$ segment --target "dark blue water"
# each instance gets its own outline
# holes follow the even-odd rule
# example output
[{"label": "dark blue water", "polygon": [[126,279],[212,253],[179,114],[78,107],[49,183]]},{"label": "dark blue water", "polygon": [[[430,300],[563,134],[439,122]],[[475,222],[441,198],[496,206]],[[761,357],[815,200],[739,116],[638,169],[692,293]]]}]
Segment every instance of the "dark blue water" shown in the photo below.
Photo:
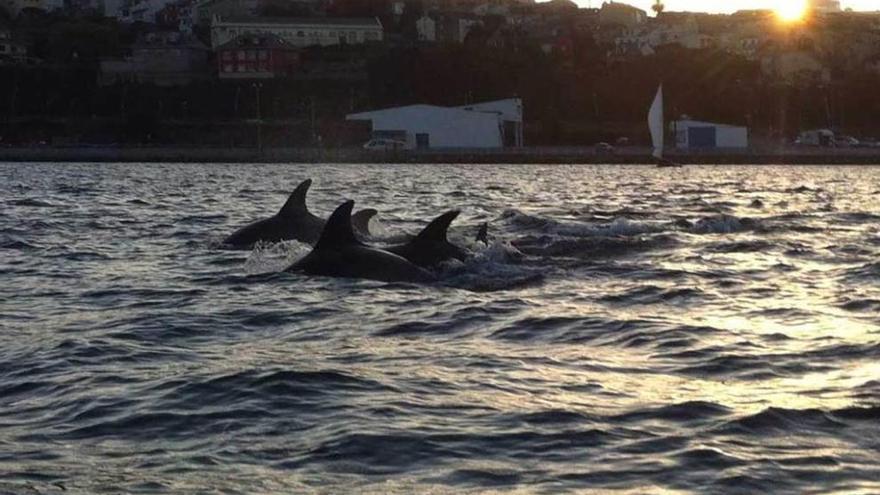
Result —
[{"label": "dark blue water", "polygon": [[[0,180],[0,493],[407,493],[627,491],[633,493],[879,493],[880,487],[880,167],[692,167],[672,171],[641,167],[534,166],[128,165],[1,164]],[[215,242],[245,222],[276,212],[295,185],[308,176],[316,180],[308,199],[314,213],[326,215],[345,198],[380,211],[376,243],[416,231],[430,218],[452,207],[464,210],[452,235],[475,252],[472,260],[444,268],[440,285],[424,286],[313,278],[278,272],[308,249],[295,243],[242,252],[218,250]],[[481,222],[489,222],[490,247],[471,242]]]}]

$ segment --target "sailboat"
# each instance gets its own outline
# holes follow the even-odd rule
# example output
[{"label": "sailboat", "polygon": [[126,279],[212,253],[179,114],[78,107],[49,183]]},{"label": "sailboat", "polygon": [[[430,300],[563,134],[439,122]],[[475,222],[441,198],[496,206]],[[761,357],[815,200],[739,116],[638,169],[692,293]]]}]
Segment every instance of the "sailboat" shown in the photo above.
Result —
[{"label": "sailboat", "polygon": [[663,159],[664,143],[664,120],[663,89],[662,84],[658,87],[657,93],[648,113],[648,123],[653,145],[653,156],[657,161],[657,168],[665,168],[680,167],[681,165],[664,158]]}]

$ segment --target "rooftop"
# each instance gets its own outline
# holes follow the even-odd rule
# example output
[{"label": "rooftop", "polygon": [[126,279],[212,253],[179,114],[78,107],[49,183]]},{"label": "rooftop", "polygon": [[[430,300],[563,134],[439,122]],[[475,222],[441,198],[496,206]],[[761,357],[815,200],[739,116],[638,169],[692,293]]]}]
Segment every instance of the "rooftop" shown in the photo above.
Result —
[{"label": "rooftop", "polygon": [[248,34],[239,36],[232,40],[224,44],[219,46],[216,50],[250,47],[275,48],[283,48],[292,50],[296,50],[297,48],[275,35],[267,33],[261,34]]},{"label": "rooftop", "polygon": [[324,26],[329,25],[372,26],[381,28],[383,24],[375,17],[352,18],[350,17],[249,17],[232,16],[228,17],[218,17],[215,23],[246,24],[267,24],[290,25],[319,25]]}]

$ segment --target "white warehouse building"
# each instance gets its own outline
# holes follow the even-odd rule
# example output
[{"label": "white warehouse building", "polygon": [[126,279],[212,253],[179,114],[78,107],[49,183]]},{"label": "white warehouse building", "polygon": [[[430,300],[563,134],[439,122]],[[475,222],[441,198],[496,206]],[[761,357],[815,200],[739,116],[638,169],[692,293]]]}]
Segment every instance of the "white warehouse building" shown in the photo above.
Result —
[{"label": "white warehouse building", "polygon": [[383,26],[378,18],[346,18],[324,17],[300,18],[274,18],[270,17],[250,18],[224,18],[216,16],[212,19],[211,28],[212,48],[217,48],[243,35],[272,34],[297,47],[357,44],[383,41]]},{"label": "white warehouse building", "polygon": [[676,137],[676,147],[680,149],[703,149],[726,148],[748,148],[748,131],[747,127],[742,127],[684,119],[673,122],[673,131]]},{"label": "white warehouse building", "polygon": [[371,121],[372,137],[397,140],[406,143],[406,149],[451,148],[488,148],[519,147],[523,146],[523,108],[521,98],[507,99],[457,107],[445,107],[423,104],[419,104],[347,115],[346,119],[352,121]]}]

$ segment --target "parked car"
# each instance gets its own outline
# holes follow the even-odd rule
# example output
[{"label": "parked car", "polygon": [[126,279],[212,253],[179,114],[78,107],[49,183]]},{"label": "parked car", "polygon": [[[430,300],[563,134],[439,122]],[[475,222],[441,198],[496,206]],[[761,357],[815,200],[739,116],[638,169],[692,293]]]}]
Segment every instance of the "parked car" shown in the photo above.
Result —
[{"label": "parked car", "polygon": [[865,138],[860,141],[859,147],[868,148],[876,148],[880,147],[880,142],[876,138],[868,137],[870,138]]},{"label": "parked car", "polygon": [[604,142],[600,142],[595,145],[595,150],[596,154],[614,154],[615,150],[614,146],[613,146],[608,143]]},{"label": "parked car", "polygon": [[372,139],[363,145],[363,148],[369,150],[378,150],[382,151],[389,150],[400,150],[406,148],[406,143],[402,141],[383,138],[375,138],[377,139]]},{"label": "parked car", "polygon": [[856,147],[860,145],[859,141],[855,138],[851,136],[836,136],[834,139],[834,143],[835,147],[847,148],[852,147]]}]

